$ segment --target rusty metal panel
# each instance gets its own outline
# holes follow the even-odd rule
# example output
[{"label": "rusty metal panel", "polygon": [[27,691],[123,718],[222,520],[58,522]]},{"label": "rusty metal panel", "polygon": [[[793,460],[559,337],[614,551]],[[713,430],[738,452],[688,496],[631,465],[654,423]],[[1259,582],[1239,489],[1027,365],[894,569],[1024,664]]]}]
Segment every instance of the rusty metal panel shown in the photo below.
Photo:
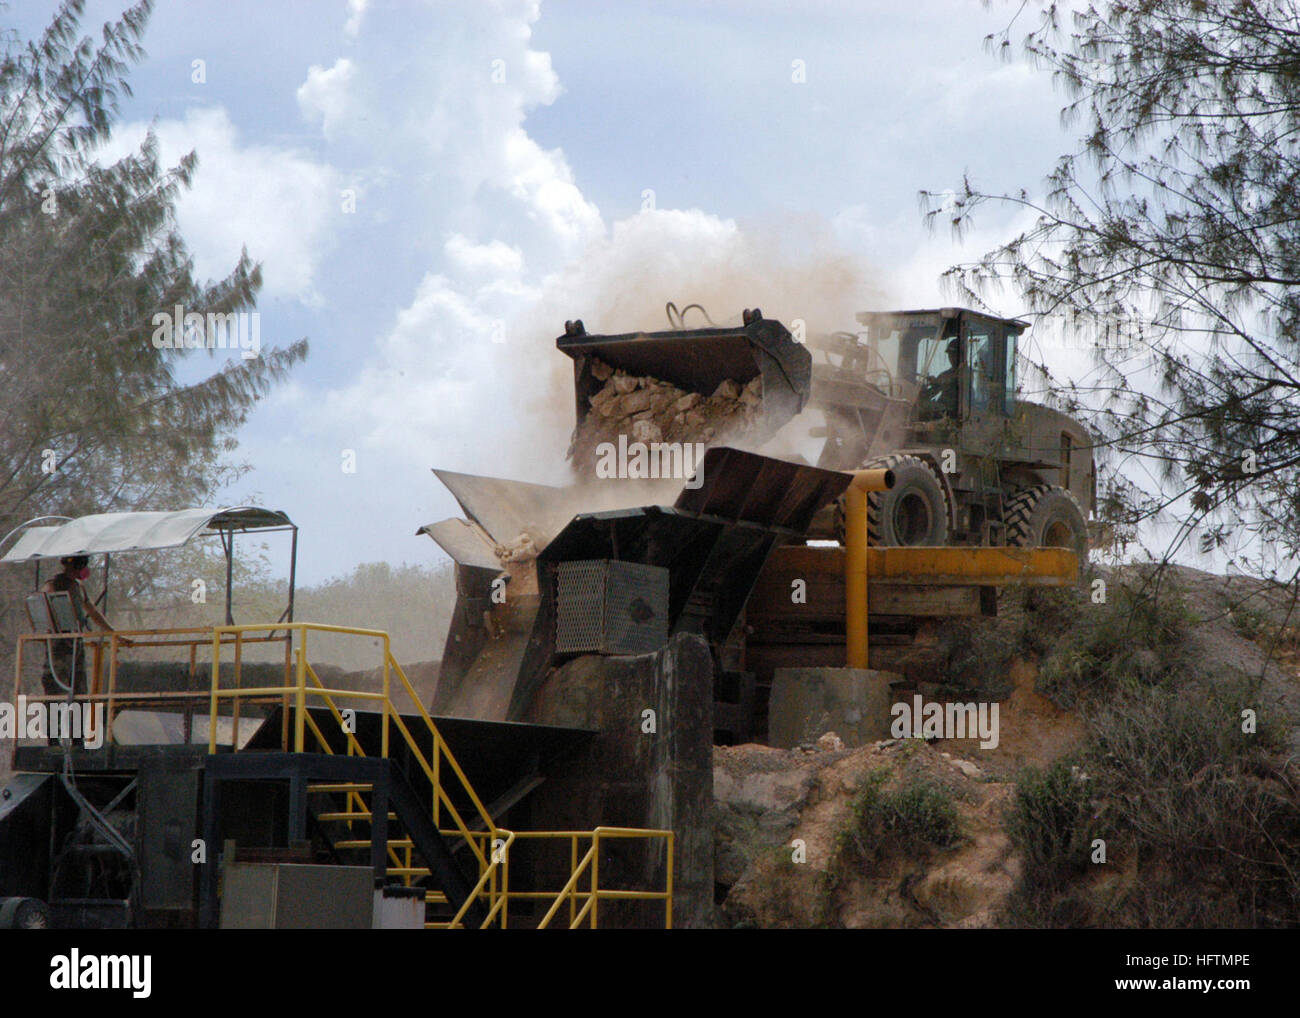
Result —
[{"label": "rusty metal panel", "polygon": [[675,503],[675,508],[704,515],[756,523],[805,533],[816,512],[842,494],[851,480],[850,475],[726,447],[717,447],[707,451],[697,478],[702,482],[698,488],[685,487]]},{"label": "rusty metal panel", "polygon": [[500,571],[502,566],[495,553],[493,544],[480,527],[469,521],[458,518],[449,518],[420,528],[417,534],[427,534],[457,563],[466,566]]},{"label": "rusty metal panel", "polygon": [[435,469],[434,473],[451,492],[468,517],[480,526],[497,545],[511,544],[527,532],[540,550],[572,519],[571,495],[563,489],[549,486]]}]

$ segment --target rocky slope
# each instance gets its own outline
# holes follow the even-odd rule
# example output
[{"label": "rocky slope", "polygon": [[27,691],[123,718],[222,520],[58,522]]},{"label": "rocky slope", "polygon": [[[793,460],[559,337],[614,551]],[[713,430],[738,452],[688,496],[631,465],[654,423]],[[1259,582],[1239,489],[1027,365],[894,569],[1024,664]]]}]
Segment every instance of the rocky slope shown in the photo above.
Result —
[{"label": "rocky slope", "polygon": [[[1172,925],[1191,914],[1206,924],[1283,924],[1300,902],[1300,889],[1270,875],[1300,862],[1300,687],[1295,620],[1285,598],[1260,583],[1177,568],[1164,575],[1164,607],[1151,611],[1134,594],[1150,588],[1150,570],[1132,568],[1104,573],[1110,593],[1106,606],[1085,599],[1049,604],[1008,596],[999,619],[958,622],[939,642],[948,699],[999,701],[1001,736],[997,749],[981,749],[975,741],[892,740],[847,750],[833,733],[795,751],[753,745],[716,748],[714,775],[718,925],[726,927],[946,927],[1070,925]],[[1057,762],[1082,798],[1086,830],[1060,848],[1064,874],[1046,879],[1040,859],[1030,875],[1010,816],[1027,767],[1041,770]],[[1129,760],[1095,782],[1072,762],[1080,752],[1134,743],[1134,766],[1165,756],[1198,752],[1220,729],[1232,745],[1186,772],[1158,771],[1156,790],[1117,783]],[[1204,856],[1207,886],[1191,886],[1178,867],[1206,847],[1171,840],[1181,806],[1196,814],[1243,800],[1247,793],[1270,810],[1262,832],[1225,825],[1205,833],[1217,849]],[[1115,706],[1146,695],[1163,696],[1196,725],[1218,709],[1223,719],[1196,731],[1125,731],[1156,716]],[[1261,835],[1284,856],[1261,872],[1232,871],[1233,839]],[[1107,865],[1088,865],[1090,838],[1103,829],[1110,841]],[[1255,880],[1271,903],[1257,915],[1237,900]],[[1261,740],[1237,733],[1239,706],[1257,712]],[[1182,889],[1205,906],[1153,907],[1151,901]],[[1155,804],[1171,813],[1148,826],[1124,810],[1150,812]],[[1025,908],[1034,893],[1051,900],[1043,909]]]}]

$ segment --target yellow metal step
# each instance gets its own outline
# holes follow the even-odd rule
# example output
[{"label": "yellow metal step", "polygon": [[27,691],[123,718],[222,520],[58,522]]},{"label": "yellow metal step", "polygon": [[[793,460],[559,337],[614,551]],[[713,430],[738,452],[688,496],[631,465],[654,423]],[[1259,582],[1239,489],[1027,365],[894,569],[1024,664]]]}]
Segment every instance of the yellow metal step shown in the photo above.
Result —
[{"label": "yellow metal step", "polygon": [[[318,814],[317,819],[321,821],[352,821],[352,820],[369,822],[372,817],[372,813],[368,812],[329,812]],[[390,821],[395,821],[397,818],[396,814],[390,811],[388,817]]]},{"label": "yellow metal step", "polygon": [[328,784],[312,784],[308,786],[308,793],[360,792],[371,791],[374,786],[370,783],[330,783]]},{"label": "yellow metal step", "polygon": [[[346,849],[369,848],[372,844],[370,840],[358,840],[344,840],[333,843],[336,849]],[[408,838],[403,839],[390,839],[387,843],[390,848],[400,848],[413,847],[413,842]]]}]

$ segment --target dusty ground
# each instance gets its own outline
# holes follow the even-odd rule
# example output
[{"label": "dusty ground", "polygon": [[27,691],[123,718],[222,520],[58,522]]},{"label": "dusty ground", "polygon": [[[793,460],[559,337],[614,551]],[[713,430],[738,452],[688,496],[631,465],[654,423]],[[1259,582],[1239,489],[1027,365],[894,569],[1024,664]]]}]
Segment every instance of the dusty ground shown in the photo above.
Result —
[{"label": "dusty ground", "polygon": [[1016,660],[1010,668],[1011,695],[999,703],[999,744],[993,749],[983,749],[977,739],[951,740],[943,743],[944,750],[958,757],[967,758],[992,774],[1009,779],[1018,768],[1031,765],[1046,765],[1076,749],[1083,735],[1083,723],[1077,715],[1060,707],[1036,690],[1037,668],[1032,661]]},{"label": "dusty ground", "polygon": [[[1017,862],[998,820],[1012,786],[991,779],[978,765],[918,740],[880,742],[854,750],[783,751],[759,746],[719,747],[715,752],[715,796],[719,836],[717,880],[735,880],[720,913],[721,925],[870,928],[990,925],[993,912],[1011,890],[1018,875]],[[923,780],[948,790],[956,804],[962,837],[951,849],[920,852],[911,858],[885,857],[872,867],[836,860],[841,834],[852,822],[852,805],[869,774],[882,768],[891,774],[891,785],[900,780]],[[794,847],[803,842],[804,860],[794,861]]]}]

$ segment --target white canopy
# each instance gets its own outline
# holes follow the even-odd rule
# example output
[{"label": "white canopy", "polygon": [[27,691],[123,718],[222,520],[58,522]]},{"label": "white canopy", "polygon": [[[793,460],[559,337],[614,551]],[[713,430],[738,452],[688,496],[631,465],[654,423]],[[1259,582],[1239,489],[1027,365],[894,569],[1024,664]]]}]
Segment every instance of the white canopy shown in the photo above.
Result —
[{"label": "white canopy", "polygon": [[132,512],[89,515],[55,526],[32,527],[24,531],[16,543],[0,558],[0,562],[15,562],[71,556],[159,549],[183,545],[201,532],[209,534],[229,530],[250,530],[293,525],[283,512],[248,506],[239,506],[220,509],[201,508],[167,512]]}]

